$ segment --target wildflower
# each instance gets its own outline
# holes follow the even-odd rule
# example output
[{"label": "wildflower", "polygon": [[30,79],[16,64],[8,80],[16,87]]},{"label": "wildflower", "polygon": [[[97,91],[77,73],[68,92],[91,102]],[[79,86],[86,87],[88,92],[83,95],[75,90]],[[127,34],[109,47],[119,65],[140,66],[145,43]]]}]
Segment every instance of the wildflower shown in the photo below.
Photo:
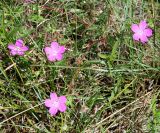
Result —
[{"label": "wildflower", "polygon": [[143,20],[138,24],[132,24],[131,28],[134,33],[133,38],[133,39],[137,41],[142,41],[140,42],[144,43],[148,42],[148,37],[151,37],[152,35],[152,29],[148,28],[148,25],[145,20]]},{"label": "wildflower", "polygon": [[45,47],[45,49],[44,50],[47,56],[48,60],[53,62],[57,60],[59,61],[62,60],[63,56],[63,54],[65,51],[65,47],[64,46],[60,46],[57,42],[52,42],[50,47]]},{"label": "wildflower", "polygon": [[8,47],[10,50],[10,54],[14,56],[15,55],[20,55],[21,56],[25,54],[23,53],[29,50],[29,48],[27,46],[23,45],[23,41],[20,39],[18,39],[15,44],[16,45],[12,44],[9,44]]},{"label": "wildflower", "polygon": [[66,102],[67,100],[65,96],[62,96],[58,97],[56,93],[50,93],[50,99],[46,99],[45,102],[45,106],[49,108],[49,113],[53,116],[55,116],[58,111],[63,112],[65,112],[67,108],[66,106]]}]

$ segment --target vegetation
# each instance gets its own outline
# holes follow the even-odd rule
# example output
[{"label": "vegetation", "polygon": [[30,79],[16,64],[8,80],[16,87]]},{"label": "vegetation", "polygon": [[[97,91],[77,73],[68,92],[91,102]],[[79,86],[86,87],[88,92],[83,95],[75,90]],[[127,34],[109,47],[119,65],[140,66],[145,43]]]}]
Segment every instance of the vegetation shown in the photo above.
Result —
[{"label": "vegetation", "polygon": [[[62,0],[41,0],[31,3],[25,3],[19,0],[1,0],[0,3],[0,94],[0,131],[3,133],[28,133],[33,132],[52,133],[56,132],[65,133],[100,133],[113,132],[124,133],[122,132],[133,133],[139,132],[146,133],[160,133],[160,127],[160,68],[160,4],[158,0],[145,1],[145,0]],[[67,98],[67,110],[63,113],[59,113],[54,117],[49,114],[47,109],[44,105],[44,100],[49,97],[50,92],[55,92],[59,95],[65,95]],[[133,34],[131,30],[131,25],[139,23],[142,20],[146,20],[150,28],[154,29],[153,35],[145,45],[132,39]],[[48,61],[44,51],[44,47],[50,45],[54,40],[68,49],[63,56],[63,60],[55,62]],[[22,39],[29,48],[29,51],[23,56],[11,56],[7,45],[13,43],[18,39]]]}]

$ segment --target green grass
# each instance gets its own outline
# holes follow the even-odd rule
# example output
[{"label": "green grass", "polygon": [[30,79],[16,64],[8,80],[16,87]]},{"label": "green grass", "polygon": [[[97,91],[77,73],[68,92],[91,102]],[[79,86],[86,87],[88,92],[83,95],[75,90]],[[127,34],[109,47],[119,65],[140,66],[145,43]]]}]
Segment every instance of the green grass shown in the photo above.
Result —
[{"label": "green grass", "polygon": [[[148,1],[128,0],[89,0],[85,1],[77,0],[52,0],[41,0],[33,4],[25,4],[21,1],[17,0],[1,0],[0,5],[0,86],[0,132],[5,133],[12,132],[20,133],[24,132],[51,133],[63,132],[74,133],[92,133],[121,132],[133,133],[137,132],[154,133],[159,133],[160,121],[159,105],[160,95],[160,22],[160,2],[155,0]],[[49,97],[50,92],[55,92],[59,95],[66,95],[68,100],[67,104],[68,108],[65,113],[60,113],[55,117],[50,116],[46,108],[43,104],[44,100]],[[131,23],[138,23],[145,18],[149,25],[154,31],[154,35],[150,38],[148,43],[144,45],[132,40]],[[44,46],[51,43],[52,41],[56,41],[70,50],[66,52],[62,61],[53,63],[48,62],[43,50]],[[9,43],[13,43],[21,37],[31,50],[23,57],[15,56],[11,57],[7,48]]]}]

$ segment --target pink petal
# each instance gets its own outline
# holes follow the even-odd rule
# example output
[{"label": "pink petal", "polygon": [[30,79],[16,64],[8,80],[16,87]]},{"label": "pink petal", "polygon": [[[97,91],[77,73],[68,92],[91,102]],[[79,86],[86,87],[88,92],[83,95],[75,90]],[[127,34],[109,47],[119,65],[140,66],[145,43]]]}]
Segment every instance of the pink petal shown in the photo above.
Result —
[{"label": "pink petal", "polygon": [[149,29],[145,29],[144,32],[146,36],[151,37],[152,35],[152,29],[148,28]]},{"label": "pink petal", "polygon": [[51,99],[46,99],[45,102],[44,102],[46,107],[52,107],[52,103],[53,103]]},{"label": "pink petal", "polygon": [[51,48],[55,50],[57,50],[59,48],[59,44],[56,42],[52,42],[51,44]]},{"label": "pink petal", "polygon": [[140,36],[138,36],[140,35],[135,33],[133,36],[133,39],[137,41],[139,41]]},{"label": "pink petal", "polygon": [[53,107],[52,106],[49,110],[49,113],[53,116],[55,116],[58,111],[58,109]]},{"label": "pink petal", "polygon": [[12,51],[11,49],[10,54],[14,56],[15,55],[17,54],[17,51],[13,50]]},{"label": "pink petal", "polygon": [[22,47],[23,45],[23,40],[19,39],[18,39],[15,44],[17,46]]},{"label": "pink petal", "polygon": [[24,53],[23,51],[17,51],[17,54],[21,56],[25,54]]},{"label": "pink petal", "polygon": [[142,20],[139,25],[139,28],[143,30],[146,28],[147,28],[148,25],[147,24],[145,20]]},{"label": "pink petal", "polygon": [[53,50],[49,47],[45,47],[44,50],[46,54],[47,55],[51,54],[51,50]]},{"label": "pink petal", "polygon": [[56,59],[55,56],[51,55],[48,55],[47,57],[49,61],[53,62],[57,60]]},{"label": "pink petal", "polygon": [[60,46],[58,52],[60,53],[64,53],[65,51],[65,47],[64,46]]},{"label": "pink petal", "polygon": [[46,47],[44,50],[46,54],[49,61],[55,61],[56,59],[54,58],[56,57],[52,55],[52,49],[50,47]]},{"label": "pink petal", "polygon": [[23,50],[24,52],[29,50],[30,49],[26,46],[24,46],[20,48],[22,52]]},{"label": "pink petal", "polygon": [[57,54],[56,58],[58,61],[62,60],[63,56],[62,54]]},{"label": "pink petal", "polygon": [[60,96],[59,98],[59,102],[62,103],[66,103],[67,99],[66,96]]},{"label": "pink petal", "polygon": [[141,42],[144,43],[148,41],[148,39],[146,35],[144,35],[140,37]]},{"label": "pink petal", "polygon": [[60,104],[58,108],[60,110],[58,111],[65,112],[67,108],[65,104]]},{"label": "pink petal", "polygon": [[58,100],[57,94],[55,93],[50,93],[50,96],[51,100]]},{"label": "pink petal", "polygon": [[132,24],[131,29],[133,32],[138,32],[139,28],[140,27],[136,24]]},{"label": "pink petal", "polygon": [[16,46],[13,44],[9,44],[8,47],[10,50],[14,50]]}]

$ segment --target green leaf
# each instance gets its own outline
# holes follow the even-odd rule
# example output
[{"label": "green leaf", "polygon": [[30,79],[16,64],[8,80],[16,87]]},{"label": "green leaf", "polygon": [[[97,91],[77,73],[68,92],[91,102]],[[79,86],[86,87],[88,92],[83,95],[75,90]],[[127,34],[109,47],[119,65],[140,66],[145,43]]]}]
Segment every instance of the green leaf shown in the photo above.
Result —
[{"label": "green leaf", "polygon": [[98,56],[103,59],[109,59],[109,55],[98,53]]}]

